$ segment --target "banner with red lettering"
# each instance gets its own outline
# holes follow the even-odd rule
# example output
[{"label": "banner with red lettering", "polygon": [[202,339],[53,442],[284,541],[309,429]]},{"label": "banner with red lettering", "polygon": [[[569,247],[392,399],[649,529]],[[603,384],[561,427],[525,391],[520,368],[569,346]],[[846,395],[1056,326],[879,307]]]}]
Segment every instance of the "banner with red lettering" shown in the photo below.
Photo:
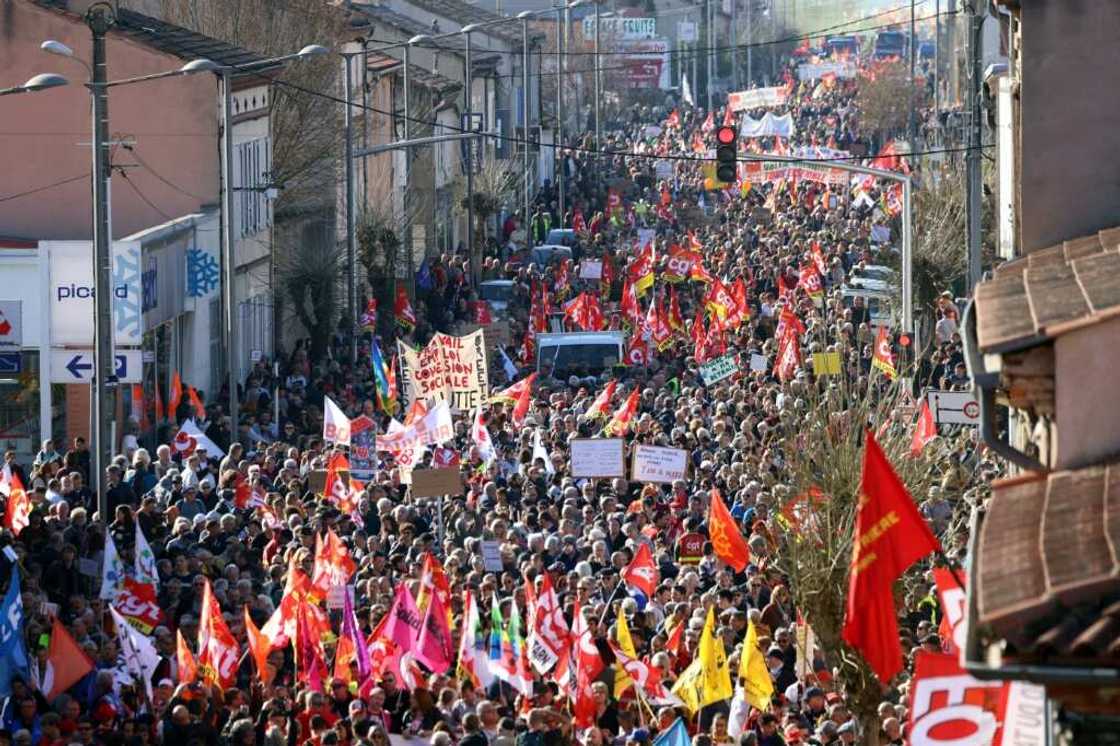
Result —
[{"label": "banner with red lettering", "polygon": [[981,681],[964,672],[958,663],[956,656],[919,651],[916,657],[914,677],[911,688],[909,735],[911,746],[1042,746],[1045,742],[1045,687],[1021,682]]},{"label": "banner with red lettering", "polygon": [[425,348],[417,350],[402,342],[398,342],[401,373],[401,386],[406,410],[416,401],[447,401],[453,411],[472,411],[484,402],[488,393],[488,371],[485,339],[482,329],[461,337],[437,333]]}]

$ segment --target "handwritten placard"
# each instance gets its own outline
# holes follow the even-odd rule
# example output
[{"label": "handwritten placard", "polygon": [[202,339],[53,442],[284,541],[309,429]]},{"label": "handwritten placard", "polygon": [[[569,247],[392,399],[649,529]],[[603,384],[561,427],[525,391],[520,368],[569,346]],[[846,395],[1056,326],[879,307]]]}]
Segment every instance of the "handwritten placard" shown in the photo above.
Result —
[{"label": "handwritten placard", "polygon": [[504,569],[504,564],[501,557],[500,542],[496,541],[484,541],[480,543],[485,572],[502,572]]},{"label": "handwritten placard", "polygon": [[632,481],[660,483],[669,483],[687,477],[688,451],[683,449],[637,444],[633,452],[631,476]]},{"label": "handwritten placard", "polygon": [[573,477],[625,477],[624,441],[620,438],[588,438],[570,440],[571,456],[571,472]]},{"label": "handwritten placard", "polygon": [[738,370],[738,365],[735,355],[726,355],[705,363],[700,366],[700,374],[704,384],[710,386],[735,374]]}]

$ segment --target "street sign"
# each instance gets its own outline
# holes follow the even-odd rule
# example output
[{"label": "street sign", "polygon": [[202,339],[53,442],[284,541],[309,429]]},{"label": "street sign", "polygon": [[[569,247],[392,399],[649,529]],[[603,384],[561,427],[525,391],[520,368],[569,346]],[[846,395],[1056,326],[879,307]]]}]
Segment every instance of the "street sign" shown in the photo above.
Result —
[{"label": "street sign", "polygon": [[16,300],[0,300],[0,350],[19,350],[22,346],[22,301]]},{"label": "street sign", "polygon": [[11,374],[20,374],[22,367],[22,353],[18,352],[0,352],[0,375]]},{"label": "street sign", "polygon": [[[74,350],[56,349],[51,351],[51,371],[52,383],[89,383],[93,380],[94,358],[92,350]],[[116,375],[119,383],[140,383],[142,379],[142,355],[141,350],[118,350],[115,355],[116,363]]]},{"label": "street sign", "polygon": [[972,392],[946,391],[933,390],[927,393],[927,401],[937,424],[957,424],[971,426],[979,426],[980,410],[979,404]]},{"label": "street sign", "polygon": [[686,43],[694,43],[698,41],[698,30],[697,23],[693,21],[682,20],[678,22],[677,29],[677,35],[678,41]]}]

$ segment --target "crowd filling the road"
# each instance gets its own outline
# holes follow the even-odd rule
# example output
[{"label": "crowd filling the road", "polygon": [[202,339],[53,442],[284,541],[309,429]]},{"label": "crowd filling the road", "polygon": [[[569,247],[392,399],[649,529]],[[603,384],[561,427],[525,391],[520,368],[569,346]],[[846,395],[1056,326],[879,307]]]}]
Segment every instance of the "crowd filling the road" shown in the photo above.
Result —
[{"label": "crowd filling the road", "polygon": [[[933,341],[916,354],[902,344],[878,293],[854,292],[851,279],[870,267],[897,266],[897,204],[890,184],[812,173],[756,174],[747,186],[706,191],[704,165],[714,126],[762,112],[708,112],[683,106],[671,111],[629,110],[606,121],[602,153],[575,147],[564,158],[565,216],[553,182],[542,188],[527,222],[510,215],[474,269],[463,252],[430,258],[395,310],[369,308],[355,365],[343,333],[315,360],[307,343],[256,366],[243,382],[241,418],[234,428],[215,394],[205,412],[183,400],[160,429],[128,434],[108,473],[107,515],[100,517],[88,448],[46,442],[31,464],[5,458],[5,623],[0,623],[0,744],[382,744],[426,741],[434,746],[682,745],[856,743],[870,736],[834,673],[841,650],[806,648],[806,625],[778,559],[793,540],[781,509],[789,496],[787,464],[811,392],[843,382],[873,398],[895,385],[895,369],[912,371],[914,390],[965,386],[958,307],[947,293],[930,312]],[[414,347],[477,322],[507,324],[509,345],[489,351],[491,395],[513,385],[510,395],[455,412],[445,441],[429,447],[378,449],[368,480],[348,479],[341,456],[356,454],[323,438],[325,409],[335,401],[348,419],[369,416],[378,434],[408,429],[436,407],[407,402],[395,355],[397,337]],[[862,148],[888,169],[914,167],[860,133],[852,80],[799,80],[787,76],[788,102],[769,110],[792,121],[792,136],[744,138],[742,148],[828,159]],[[963,561],[965,496],[1000,469],[968,430],[941,428],[936,487],[914,499],[952,561]],[[897,613],[907,670],[883,687],[874,737],[881,743],[904,744],[911,652],[939,648],[940,608],[926,564],[912,571]],[[686,450],[687,475],[666,483],[572,476],[571,442],[604,433],[624,438],[627,458],[637,442]],[[535,336],[555,323],[571,329],[629,329],[617,366],[536,364]],[[462,489],[442,497],[413,497],[408,475],[434,466],[459,468]],[[574,252],[543,264],[514,241],[527,229],[535,245],[558,226],[576,228]],[[481,307],[471,270],[483,280],[513,280],[506,308]],[[708,386],[698,366],[730,355],[735,373]],[[743,540],[742,563],[727,561],[726,541],[724,515]],[[902,407],[893,420],[865,425],[900,428],[908,443],[915,410]],[[188,417],[198,429],[173,438]]]}]

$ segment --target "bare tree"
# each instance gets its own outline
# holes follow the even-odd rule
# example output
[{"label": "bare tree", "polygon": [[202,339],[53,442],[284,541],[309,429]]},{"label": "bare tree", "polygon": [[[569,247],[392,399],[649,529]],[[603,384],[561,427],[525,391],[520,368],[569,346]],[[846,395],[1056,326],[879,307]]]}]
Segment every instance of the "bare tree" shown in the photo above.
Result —
[{"label": "bare tree", "polygon": [[473,194],[467,195],[465,178],[459,177],[455,183],[456,203],[464,213],[468,210],[468,204],[472,204],[476,223],[475,232],[475,242],[470,259],[472,275],[476,284],[481,270],[481,247],[485,246],[488,235],[489,219],[498,212],[517,192],[522,182],[519,166],[509,159],[489,158],[483,161],[473,179]]},{"label": "bare tree", "polygon": [[855,101],[863,131],[877,134],[884,141],[906,130],[911,106],[920,104],[915,99],[920,96],[920,91],[911,88],[908,67],[898,61],[882,61],[862,71],[858,78],[858,91]]},{"label": "bare tree", "polygon": [[[783,451],[787,469],[783,479],[782,501],[818,490],[826,497],[820,502],[802,501],[799,526],[786,532],[776,558],[779,567],[790,579],[794,602],[814,630],[820,648],[828,652],[828,663],[836,673],[838,682],[848,694],[848,705],[864,729],[864,744],[875,746],[879,743],[878,705],[882,700],[883,688],[860,654],[842,641],[841,632],[845,614],[856,511],[859,500],[865,427],[885,421],[895,413],[903,390],[902,382],[894,382],[884,393],[867,395],[863,386],[845,377],[821,379],[838,384],[795,392],[800,398],[782,414],[783,425],[791,433],[789,445]],[[912,495],[925,495],[933,483],[931,465],[942,452],[940,444],[929,446],[921,459],[908,458],[908,427],[899,425],[882,434],[878,441]],[[920,573],[914,568],[904,577],[920,579]]]}]

